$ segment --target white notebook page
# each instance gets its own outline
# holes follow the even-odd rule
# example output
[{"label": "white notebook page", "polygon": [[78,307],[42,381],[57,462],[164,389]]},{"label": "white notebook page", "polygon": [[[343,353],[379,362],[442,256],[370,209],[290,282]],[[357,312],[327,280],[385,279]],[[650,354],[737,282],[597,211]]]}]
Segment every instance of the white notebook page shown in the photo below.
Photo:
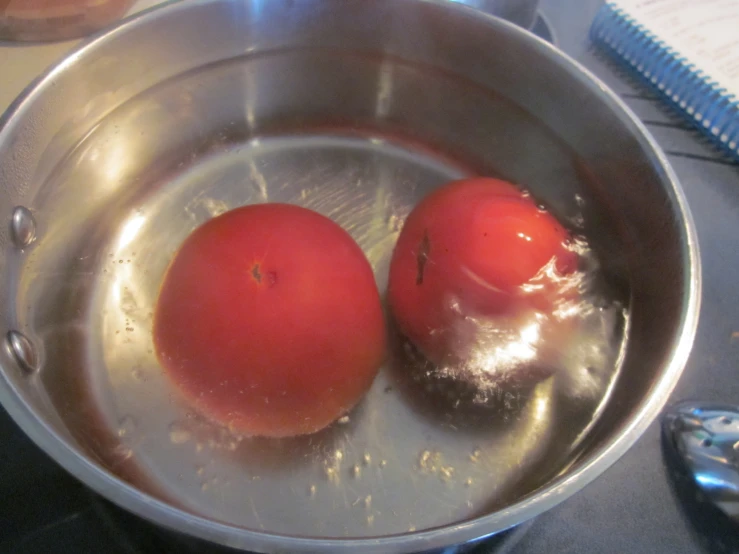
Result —
[{"label": "white notebook page", "polygon": [[697,68],[702,70],[711,79],[715,81],[729,93],[739,96],[739,0],[617,0],[609,3],[621,9],[634,20],[642,25]]}]

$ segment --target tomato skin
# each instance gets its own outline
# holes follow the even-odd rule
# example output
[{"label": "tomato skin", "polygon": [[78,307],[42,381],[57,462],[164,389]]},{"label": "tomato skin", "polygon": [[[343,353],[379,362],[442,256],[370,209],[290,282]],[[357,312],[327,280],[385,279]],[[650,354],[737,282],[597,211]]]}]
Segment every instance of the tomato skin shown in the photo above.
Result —
[{"label": "tomato skin", "polygon": [[[557,290],[540,272],[553,258],[557,273],[566,274],[576,270],[577,256],[567,249],[568,232],[547,212],[538,208],[534,201],[510,183],[497,179],[480,177],[451,182],[428,195],[409,215],[401,232],[391,260],[388,294],[391,308],[402,333],[433,361],[440,364],[449,361],[449,350],[462,351],[465,344],[450,345],[450,341],[460,342],[460,333],[474,335],[467,317],[503,316],[510,321],[519,312],[530,310],[551,310]],[[538,290],[528,293],[523,285],[539,284]]]},{"label": "tomato skin", "polygon": [[246,435],[281,437],[317,432],[351,409],[369,388],[384,357],[387,345],[384,318],[372,268],[358,245],[339,225],[315,212],[287,204],[260,204],[235,209],[207,222],[188,237],[168,269],[159,296],[154,322],[154,339],[159,360],[179,388],[204,414]]}]

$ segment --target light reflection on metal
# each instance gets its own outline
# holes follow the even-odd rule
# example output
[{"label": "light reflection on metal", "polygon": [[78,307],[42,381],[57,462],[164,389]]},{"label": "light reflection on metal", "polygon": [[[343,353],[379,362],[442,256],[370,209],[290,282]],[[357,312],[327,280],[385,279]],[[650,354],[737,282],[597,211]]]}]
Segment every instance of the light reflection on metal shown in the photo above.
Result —
[{"label": "light reflection on metal", "polygon": [[146,220],[145,215],[137,214],[131,218],[124,224],[118,239],[117,247],[118,251],[124,248],[131,243],[140,231]]},{"label": "light reflection on metal", "polygon": [[704,494],[706,499],[736,521],[739,521],[739,463],[734,446],[739,439],[739,407],[696,402],[682,402],[667,409],[662,421],[662,428],[668,448],[665,453],[672,456],[691,474],[698,489]]}]

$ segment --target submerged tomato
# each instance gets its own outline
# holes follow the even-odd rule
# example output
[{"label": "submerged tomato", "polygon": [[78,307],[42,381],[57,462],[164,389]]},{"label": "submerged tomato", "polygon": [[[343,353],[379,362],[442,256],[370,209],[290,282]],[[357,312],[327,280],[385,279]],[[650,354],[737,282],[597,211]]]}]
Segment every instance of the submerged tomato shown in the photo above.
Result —
[{"label": "submerged tomato", "polygon": [[159,360],[182,391],[206,415],[245,434],[276,437],[312,433],[324,427],[351,409],[368,389],[383,358],[386,344],[384,321],[373,272],[359,245],[334,222],[310,210],[285,204],[262,204],[236,209],[207,222],[188,237],[169,268],[159,296],[154,323],[154,339]]},{"label": "submerged tomato", "polygon": [[556,291],[544,271],[551,261],[555,273],[566,274],[576,269],[576,256],[565,247],[569,235],[551,214],[538,208],[534,201],[510,183],[490,178],[471,178],[447,184],[426,197],[410,214],[399,237],[391,263],[389,283],[389,301],[401,331],[431,359],[440,363],[447,356],[451,341],[460,341],[458,332],[455,336],[450,330],[464,325],[468,316],[494,316],[515,317],[517,311],[551,309]]}]

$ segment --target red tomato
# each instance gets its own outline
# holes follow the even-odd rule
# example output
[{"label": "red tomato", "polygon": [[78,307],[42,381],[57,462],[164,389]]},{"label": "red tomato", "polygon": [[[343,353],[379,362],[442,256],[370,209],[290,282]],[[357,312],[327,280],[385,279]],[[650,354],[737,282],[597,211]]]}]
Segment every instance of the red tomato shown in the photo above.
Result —
[{"label": "red tomato", "polygon": [[[509,319],[524,309],[546,310],[551,307],[556,289],[542,270],[554,259],[555,272],[562,274],[572,272],[577,266],[576,255],[565,247],[569,235],[553,216],[537,207],[533,200],[510,183],[490,178],[473,178],[449,183],[426,197],[409,215],[397,242],[391,262],[389,284],[389,302],[401,331],[433,361],[440,363],[447,356],[451,341],[460,341],[458,330],[469,327],[466,316],[505,316]],[[456,326],[457,335],[449,330]]]},{"label": "red tomato", "polygon": [[206,415],[245,434],[276,437],[311,433],[320,430],[351,409],[369,388],[385,355],[386,337],[382,309],[372,269],[357,243],[334,222],[312,211],[292,205],[266,204],[241,207],[209,221],[189,235],[169,268],[160,292],[154,322],[154,339],[159,360],[188,398]]}]

